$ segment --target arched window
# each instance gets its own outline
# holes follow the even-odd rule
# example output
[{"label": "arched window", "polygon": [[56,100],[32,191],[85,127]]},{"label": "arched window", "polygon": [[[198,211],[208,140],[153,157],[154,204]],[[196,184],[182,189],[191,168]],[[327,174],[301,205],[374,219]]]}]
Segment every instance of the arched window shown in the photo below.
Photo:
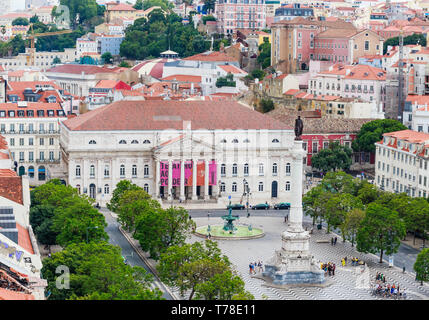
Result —
[{"label": "arched window", "polygon": [[143,144],[149,144],[152,143],[148,140],[145,140],[144,139]]},{"label": "arched window", "polygon": [[226,143],[228,141],[225,139],[223,139],[219,142],[222,143]]},{"label": "arched window", "polygon": [[285,172],[287,176],[291,175],[291,167],[290,163],[287,163],[285,168]]},{"label": "arched window", "polygon": [[132,140],[131,144],[137,144],[140,143],[136,140]]},{"label": "arched window", "polygon": [[246,162],[244,165],[244,176],[248,176],[249,174],[249,166]]},{"label": "arched window", "polygon": [[264,175],[264,165],[265,164],[261,163],[259,165],[259,174],[260,176]]},{"label": "arched window", "polygon": [[225,176],[226,174],[226,166],[227,165],[223,164],[221,166],[221,176]]},{"label": "arched window", "polygon": [[272,140],[272,143],[279,143],[279,140],[275,138],[275,139]]},{"label": "arched window", "polygon": [[110,170],[109,165],[105,165],[104,172],[104,177],[106,177],[106,178],[110,176]]},{"label": "arched window", "polygon": [[96,166],[92,165],[90,167],[90,177],[93,178],[95,177],[95,167]]},{"label": "arched window", "polygon": [[44,181],[46,177],[46,170],[44,166],[40,166],[38,169],[38,180],[40,181]]},{"label": "arched window", "polygon": [[125,144],[128,143],[124,140],[121,140],[120,139],[119,144]]},{"label": "arched window", "polygon": [[264,187],[263,182],[259,182],[258,188],[258,192],[259,190],[260,192],[264,191]]},{"label": "arched window", "polygon": [[246,138],[243,142],[246,143],[250,143],[250,140]]},{"label": "arched window", "polygon": [[220,192],[225,192],[226,190],[225,184],[223,181],[220,185]]},{"label": "arched window", "polygon": [[291,186],[289,181],[287,181],[286,184],[285,190],[288,191],[290,191]]},{"label": "arched window", "polygon": [[273,176],[277,176],[277,170],[278,172],[277,168],[278,169],[277,163],[274,163],[272,167],[272,172]]},{"label": "arched window", "polygon": [[91,140],[90,139],[89,144],[96,144],[96,141],[95,140]]},{"label": "arched window", "polygon": [[232,184],[232,192],[237,192],[237,184],[238,183],[234,182]]},{"label": "arched window", "polygon": [[237,176],[237,165],[235,162],[232,167],[232,176]]},{"label": "arched window", "polygon": [[34,168],[33,166],[29,166],[28,170],[28,174],[30,178],[34,178]]},{"label": "arched window", "polygon": [[76,189],[77,189],[79,195],[81,192],[81,187],[78,183],[78,185],[76,185]]},{"label": "arched window", "polygon": [[104,186],[104,194],[109,194],[109,186],[110,185],[106,184]]},{"label": "arched window", "polygon": [[132,177],[135,177],[133,178],[137,177],[137,165],[133,165],[132,168]]},{"label": "arched window", "polygon": [[121,164],[123,165],[120,165],[120,176],[121,178],[125,177],[125,165]]},{"label": "arched window", "polygon": [[149,193],[149,185],[148,184],[144,184],[144,191],[147,193]]},{"label": "arched window", "polygon": [[76,177],[80,177],[81,175],[81,166],[79,165],[77,165],[75,170],[76,176]]},{"label": "arched window", "polygon": [[149,166],[148,165],[144,165],[144,176],[145,178],[149,177]]},{"label": "arched window", "polygon": [[233,138],[232,143],[238,143],[238,139],[234,139]]}]

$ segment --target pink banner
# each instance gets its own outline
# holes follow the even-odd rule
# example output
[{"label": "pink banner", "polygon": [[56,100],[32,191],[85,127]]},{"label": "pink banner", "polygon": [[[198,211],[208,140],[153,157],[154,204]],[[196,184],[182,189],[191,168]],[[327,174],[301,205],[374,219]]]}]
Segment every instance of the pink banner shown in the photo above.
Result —
[{"label": "pink banner", "polygon": [[181,173],[180,166],[180,162],[172,162],[172,182],[172,186],[180,186],[180,181]]},{"label": "pink banner", "polygon": [[160,161],[160,172],[161,186],[168,186],[168,161]]},{"label": "pink banner", "polygon": [[192,161],[186,161],[185,164],[185,186],[192,186],[193,170],[192,171],[193,166]]},{"label": "pink banner", "polygon": [[209,163],[209,185],[216,185],[217,177],[217,166],[215,161],[213,161]]}]

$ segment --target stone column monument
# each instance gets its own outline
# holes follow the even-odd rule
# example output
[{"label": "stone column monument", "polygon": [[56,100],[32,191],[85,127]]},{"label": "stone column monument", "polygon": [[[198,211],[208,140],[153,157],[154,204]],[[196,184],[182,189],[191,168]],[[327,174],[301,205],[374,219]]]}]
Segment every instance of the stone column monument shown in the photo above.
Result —
[{"label": "stone column monument", "polygon": [[303,126],[302,121],[299,116],[295,124],[295,139],[292,152],[293,158],[291,169],[291,180],[293,184],[291,188],[292,194],[289,222],[287,229],[282,234],[282,246],[280,250],[276,251],[274,255],[265,265],[265,270],[262,275],[264,279],[275,285],[321,284],[325,281],[324,272],[320,269],[320,265],[314,260],[309,250],[309,244],[310,236],[308,232],[304,230],[302,226],[303,214],[302,206],[303,176],[303,158],[306,152],[303,150],[301,137]]}]

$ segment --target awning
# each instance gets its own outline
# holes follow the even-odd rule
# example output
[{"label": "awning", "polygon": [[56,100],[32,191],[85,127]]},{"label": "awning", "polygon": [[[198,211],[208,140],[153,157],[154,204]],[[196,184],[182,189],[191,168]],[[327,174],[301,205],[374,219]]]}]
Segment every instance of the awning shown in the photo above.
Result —
[{"label": "awning", "polygon": [[28,168],[28,172],[34,172],[34,168]]},{"label": "awning", "polygon": [[41,172],[45,172],[45,168],[39,168],[38,171]]}]

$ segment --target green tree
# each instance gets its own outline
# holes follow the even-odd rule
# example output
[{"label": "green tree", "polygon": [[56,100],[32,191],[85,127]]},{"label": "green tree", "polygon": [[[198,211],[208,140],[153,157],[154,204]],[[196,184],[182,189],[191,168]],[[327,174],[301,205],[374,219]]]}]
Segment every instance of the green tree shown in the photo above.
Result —
[{"label": "green tree", "polygon": [[129,231],[135,231],[136,223],[139,217],[143,214],[154,209],[156,210],[161,208],[161,207],[158,201],[151,199],[150,195],[146,193],[143,189],[139,189],[135,190],[126,190],[121,196],[119,200],[118,215],[118,220],[123,228]]},{"label": "green tree", "polygon": [[126,68],[131,68],[131,66],[128,62],[124,61],[120,61],[122,62],[117,66],[121,67]]},{"label": "green tree", "polygon": [[164,209],[149,206],[145,211],[141,213],[137,220],[134,234],[134,238],[138,240],[140,245],[144,251],[148,251],[153,259],[158,260],[161,253],[168,249],[171,246],[178,245],[182,245],[194,229],[195,228],[195,224],[190,218],[187,211],[181,207],[172,207],[164,210]]},{"label": "green tree", "polygon": [[[52,292],[48,300],[84,299],[91,300],[133,300],[137,299],[148,300],[160,300],[162,292],[158,289],[154,290],[150,290],[150,284],[153,280],[152,275],[146,273],[145,269],[138,267],[134,267],[124,264],[120,247],[114,246],[105,242],[92,242],[90,243],[81,243],[71,244],[59,252],[52,254],[52,256],[43,260],[42,277],[48,281],[48,286],[46,290]],[[62,289],[57,287],[57,278],[59,275],[56,269],[61,266],[67,266],[70,273],[70,289]]]},{"label": "green tree", "polygon": [[416,272],[416,280],[422,281],[420,282],[422,286],[424,281],[425,282],[429,281],[429,248],[424,248],[426,249],[421,250],[417,257],[416,261],[413,267],[415,272]]},{"label": "green tree", "polygon": [[[100,16],[104,14],[104,7],[97,4],[96,0],[60,0],[60,4],[69,7],[70,19],[71,25],[73,29],[80,25],[84,25],[87,27],[93,27],[90,22],[93,17]],[[52,14],[54,17],[58,15],[56,11],[57,7],[54,7]]]},{"label": "green tree", "polygon": [[356,236],[359,229],[363,220],[365,217],[365,211],[360,209],[354,208],[356,209],[353,209],[347,214],[342,226],[343,231],[344,229],[345,238],[351,242],[352,246],[353,247],[356,240]]},{"label": "green tree", "polygon": [[311,217],[313,221],[314,226],[318,218],[320,221],[322,217],[323,208],[324,210],[325,206],[326,205],[320,206],[321,202],[317,201],[323,197],[322,193],[326,193],[321,186],[317,185],[319,186],[314,187],[306,193],[303,197],[302,201],[304,212],[307,215]]},{"label": "green tree", "polygon": [[108,236],[104,229],[107,225],[104,216],[85,199],[81,199],[61,210],[57,210],[57,212],[53,218],[52,226],[52,230],[58,233],[56,240],[58,244],[64,247],[72,243],[76,243],[88,241],[108,241]]},{"label": "green tree", "polygon": [[167,0],[144,0],[143,3],[143,10],[146,10],[152,7],[157,6],[161,7],[163,9],[161,10],[167,11],[171,10],[174,6],[175,5],[171,2]]},{"label": "green tree", "polygon": [[29,24],[29,20],[27,18],[19,17],[15,19],[12,22],[12,26],[16,26],[19,25],[24,26],[28,26]]},{"label": "green tree", "polygon": [[365,180],[363,180],[358,190],[358,197],[362,202],[364,205],[368,205],[370,203],[374,202],[378,199],[380,195],[380,191],[375,185],[370,183]]},{"label": "green tree", "polygon": [[377,203],[370,203],[367,208],[365,217],[362,222],[357,234],[357,250],[366,253],[380,253],[380,263],[382,263],[383,253],[390,255],[398,251],[400,241],[405,235],[406,231],[404,223],[400,218],[397,212],[392,210]]},{"label": "green tree", "polygon": [[227,77],[221,77],[217,78],[215,86],[219,88],[222,87],[226,86],[231,87],[236,87],[236,83],[237,82],[233,81],[233,75],[230,73],[229,73],[225,76]]},{"label": "green tree", "polygon": [[35,24],[34,23],[40,22],[39,19],[39,18],[36,14],[29,19],[29,23]]},{"label": "green tree", "polygon": [[254,79],[258,78],[261,82],[263,80],[266,74],[263,70],[255,69],[251,72],[251,75],[253,79]]},{"label": "green tree", "polygon": [[55,64],[61,64],[61,60],[57,57],[54,58],[52,63]]},{"label": "green tree", "polygon": [[186,11],[188,6],[191,6],[193,4],[193,0],[182,0],[182,2],[185,6],[185,9],[184,16],[186,16]]},{"label": "green tree", "polygon": [[64,207],[75,202],[80,197],[77,190],[70,186],[66,186],[61,183],[59,179],[52,179],[46,183],[39,186],[30,192],[31,206],[42,205],[50,205],[56,207]]},{"label": "green tree", "polygon": [[413,243],[415,246],[416,234],[418,232],[422,232],[424,240],[426,234],[429,230],[429,204],[425,198],[413,198],[408,207],[407,213],[403,219],[405,223],[407,230],[412,231],[414,235]]},{"label": "green tree", "polygon": [[192,244],[185,244],[181,246],[173,246],[169,248],[161,256],[157,269],[161,278],[166,284],[178,289],[182,295],[186,292],[190,290],[189,300],[193,299],[194,295],[198,298],[227,299],[231,299],[236,295],[241,297],[254,298],[250,294],[246,292],[236,274],[232,271],[231,264],[228,258],[222,254],[216,242],[208,240],[204,242],[196,242]]},{"label": "green tree", "polygon": [[233,297],[237,295],[242,296],[247,295],[244,287],[245,285],[244,281],[236,274],[229,270],[222,273],[218,273],[214,275],[207,281],[199,283],[195,286],[195,300],[232,300]]},{"label": "green tree", "polygon": [[111,53],[109,52],[105,52],[105,53],[101,55],[101,57],[103,60],[105,64],[111,64],[113,60],[113,57]]},{"label": "green tree", "polygon": [[262,112],[262,113],[266,113],[270,111],[274,110],[275,107],[273,101],[270,99],[261,99],[259,103],[260,108]]},{"label": "green tree", "polygon": [[262,69],[264,69],[268,68],[271,64],[271,45],[268,39],[264,38],[264,42],[263,43],[259,45],[259,54],[257,60],[260,65],[261,65]]},{"label": "green tree", "polygon": [[[424,34],[413,33],[412,35],[404,37],[403,41],[404,45],[415,44],[419,44],[424,47],[426,46],[426,38]],[[394,37],[386,40],[383,44],[383,54],[386,54],[388,45],[389,46],[398,46],[399,44],[399,37]]]},{"label": "green tree", "polygon": [[137,0],[134,5],[133,8],[137,10],[142,10],[143,8],[143,0]]},{"label": "green tree", "polygon": [[337,171],[335,172],[328,172],[323,178],[320,184],[323,188],[325,190],[332,193],[347,193],[357,196],[356,191],[357,185],[356,180],[360,181],[349,174],[342,171]]},{"label": "green tree", "polygon": [[48,205],[38,205],[30,207],[30,223],[37,239],[39,243],[43,244],[48,246],[56,244],[56,238],[59,233],[52,231],[52,220],[55,214],[55,207],[51,205],[47,204]]},{"label": "green tree", "polygon": [[19,34],[18,34],[9,41],[9,45],[11,50],[12,55],[15,56],[19,54],[19,53],[23,53],[25,52],[26,42],[23,40],[21,35]]},{"label": "green tree", "polygon": [[119,206],[119,202],[122,196],[126,191],[131,190],[141,190],[143,189],[135,184],[132,184],[131,181],[127,180],[120,180],[122,181],[118,182],[112,194],[112,195],[111,199],[109,203],[107,203],[107,208],[111,211],[118,213]]},{"label": "green tree", "polygon": [[206,25],[206,22],[209,21],[216,21],[216,18],[214,16],[210,15],[205,15],[207,16],[203,16],[201,20],[202,20],[203,24]]},{"label": "green tree", "polygon": [[213,13],[215,10],[216,0],[206,0],[202,1],[204,2],[203,10],[206,10],[207,13]]},{"label": "green tree", "polygon": [[375,143],[380,141],[385,133],[392,132],[409,129],[398,121],[393,119],[377,119],[364,124],[361,128],[358,134],[356,139],[352,143],[352,147],[355,152],[375,152]]},{"label": "green tree", "polygon": [[326,203],[326,220],[328,224],[328,233],[331,226],[335,228],[340,228],[344,242],[346,239],[345,225],[344,223],[346,219],[348,214],[354,209],[363,209],[363,205],[359,198],[357,198],[350,194],[346,193],[337,193],[332,196]]},{"label": "green tree", "polygon": [[337,169],[348,170],[352,163],[352,155],[353,151],[349,147],[340,145],[338,142],[331,142],[328,148],[323,149],[311,157],[312,167],[313,167],[324,172],[331,171],[336,171]]}]

